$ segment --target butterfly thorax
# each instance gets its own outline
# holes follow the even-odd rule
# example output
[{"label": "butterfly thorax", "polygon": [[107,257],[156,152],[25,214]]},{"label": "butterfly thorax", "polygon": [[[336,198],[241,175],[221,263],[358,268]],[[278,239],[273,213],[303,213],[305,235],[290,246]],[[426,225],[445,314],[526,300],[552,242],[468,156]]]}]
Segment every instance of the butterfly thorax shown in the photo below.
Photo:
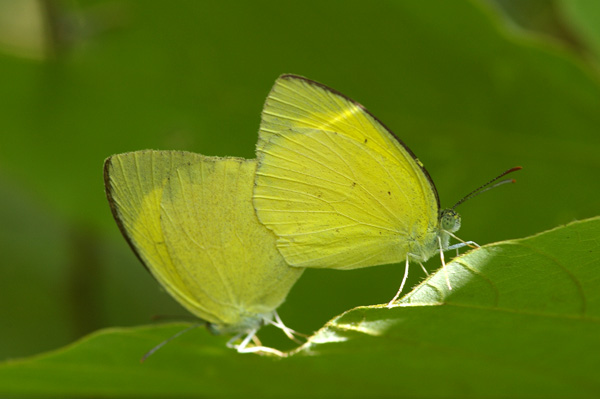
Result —
[{"label": "butterfly thorax", "polygon": [[409,255],[410,259],[419,262],[425,262],[441,250],[444,251],[449,247],[449,242],[452,234],[460,229],[461,223],[461,218],[459,214],[452,209],[443,209],[440,213],[437,225],[430,227],[424,237],[414,240],[412,246],[409,251]]}]

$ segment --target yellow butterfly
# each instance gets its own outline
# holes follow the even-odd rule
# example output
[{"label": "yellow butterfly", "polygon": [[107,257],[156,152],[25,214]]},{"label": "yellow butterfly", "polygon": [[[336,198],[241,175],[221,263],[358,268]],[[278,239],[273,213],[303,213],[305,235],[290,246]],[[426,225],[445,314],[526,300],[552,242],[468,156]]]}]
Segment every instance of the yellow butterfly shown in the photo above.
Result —
[{"label": "yellow butterfly", "polygon": [[[276,249],[274,235],[258,222],[251,201],[256,161],[236,158],[219,158],[178,151],[140,151],[111,156],[106,160],[104,169],[106,192],[115,219],[122,233],[137,256],[168,293],[190,312],[206,322],[211,332],[238,334],[227,344],[241,352],[267,352],[283,355],[278,350],[261,346],[255,335],[262,324],[273,323],[289,335],[293,332],[282,324],[275,310],[284,300],[304,269],[289,267]],[[257,346],[247,346],[253,339]],[[245,335],[240,344],[233,344]]]},{"label": "yellow butterfly", "polygon": [[[260,221],[276,234],[278,249],[289,264],[298,267],[351,269],[405,261],[405,273],[400,289],[389,305],[393,303],[401,292],[407,276],[409,261],[424,262],[436,253],[476,243],[464,241],[450,247],[449,240],[460,227],[461,219],[453,208],[441,210],[435,185],[423,165],[406,145],[359,103],[324,85],[299,76],[283,74],[275,83],[264,105],[257,147],[258,164],[254,193],[254,206]],[[484,191],[485,184],[467,197]]]}]

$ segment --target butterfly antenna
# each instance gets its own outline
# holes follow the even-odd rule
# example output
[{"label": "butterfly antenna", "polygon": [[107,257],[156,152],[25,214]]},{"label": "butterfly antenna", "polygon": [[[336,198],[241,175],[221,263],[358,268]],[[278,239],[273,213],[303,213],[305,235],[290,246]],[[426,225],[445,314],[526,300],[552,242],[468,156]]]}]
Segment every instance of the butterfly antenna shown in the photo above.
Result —
[{"label": "butterfly antenna", "polygon": [[508,174],[522,169],[521,165],[510,169],[504,172],[498,176],[486,183],[476,189],[464,197],[455,204],[455,205],[450,208],[454,209],[461,204],[466,201],[484,192],[492,189],[501,185],[509,183],[514,183],[517,181],[514,179],[508,179],[495,183],[497,184],[490,185],[495,182],[499,179]]},{"label": "butterfly antenna", "polygon": [[157,345],[149,351],[140,359],[140,363],[142,363],[149,357],[166,344],[176,338],[189,331],[198,327],[203,324],[195,324],[177,333],[163,341]]}]

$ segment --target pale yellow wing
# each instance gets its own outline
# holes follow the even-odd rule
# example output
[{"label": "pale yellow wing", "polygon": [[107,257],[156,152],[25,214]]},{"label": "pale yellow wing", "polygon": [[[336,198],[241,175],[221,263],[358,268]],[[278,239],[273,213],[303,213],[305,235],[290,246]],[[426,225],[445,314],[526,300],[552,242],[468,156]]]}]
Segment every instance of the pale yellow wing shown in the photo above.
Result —
[{"label": "pale yellow wing", "polygon": [[174,271],[174,266],[165,243],[160,221],[160,207],[164,186],[170,174],[180,166],[188,162],[200,162],[203,157],[192,153],[172,151],[152,151],[148,150],[114,155],[106,160],[104,170],[106,192],[113,214],[122,233],[140,260],[166,290],[179,302],[189,310],[203,319],[213,323],[219,322],[216,316],[208,312],[200,314],[195,310],[200,305],[191,300],[192,296],[190,291],[182,280]]},{"label": "pale yellow wing", "polygon": [[302,269],[290,268],[275,247],[275,236],[258,221],[252,205],[252,191],[257,161],[235,158],[205,158],[202,162],[178,168],[166,184],[161,205],[161,219],[166,244],[178,275],[192,294],[192,298],[204,308],[218,314],[222,324],[234,326],[244,323],[244,319],[272,312],[283,302],[291,288],[302,273]]},{"label": "pale yellow wing", "polygon": [[214,158],[190,153],[171,151],[140,151],[112,156],[105,163],[105,178],[108,197],[115,217],[123,233],[138,256],[155,277],[175,299],[195,315],[218,326],[219,330],[244,330],[248,319],[260,318],[260,314],[272,312],[283,300],[302,271],[287,266],[274,246],[274,236],[257,221],[251,202],[255,161],[227,158]]},{"label": "pale yellow wing", "polygon": [[315,82],[297,76],[285,75],[277,80],[265,103],[257,147],[258,165],[254,194],[254,204],[259,220],[276,234],[278,248],[288,263],[295,266],[349,269],[405,261],[407,253],[419,249],[423,242],[435,236],[439,226],[437,192],[423,166],[397,138],[362,106],[335,91]]}]

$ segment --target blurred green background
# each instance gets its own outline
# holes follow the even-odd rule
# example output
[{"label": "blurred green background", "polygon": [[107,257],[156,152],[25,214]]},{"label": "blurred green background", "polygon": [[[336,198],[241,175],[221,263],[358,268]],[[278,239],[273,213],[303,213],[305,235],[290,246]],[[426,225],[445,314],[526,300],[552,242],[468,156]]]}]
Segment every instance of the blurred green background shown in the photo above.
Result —
[{"label": "blurred green background", "polygon": [[[324,83],[362,103],[398,135],[423,161],[437,186],[443,206],[450,206],[464,195],[509,167],[522,165],[515,185],[505,186],[460,206],[464,224],[458,236],[481,244],[530,235],[574,220],[598,215],[600,201],[600,88],[597,69],[600,51],[600,3],[594,0],[534,1],[381,1],[367,4],[359,1],[135,1],[67,1],[1,0],[0,15],[0,358],[17,358],[58,347],[99,328],[150,323],[154,315],[186,315],[141,266],[118,231],[104,196],[102,161],[111,154],[142,149],[187,150],[208,155],[253,157],[262,104],[276,77],[283,73],[299,74]],[[350,307],[387,302],[397,290],[403,271],[397,264],[352,271],[307,270],[278,312],[289,326],[307,334],[333,317]],[[424,277],[418,267],[412,269],[409,284],[414,285]],[[430,271],[440,266],[436,257],[427,263]]]}]

